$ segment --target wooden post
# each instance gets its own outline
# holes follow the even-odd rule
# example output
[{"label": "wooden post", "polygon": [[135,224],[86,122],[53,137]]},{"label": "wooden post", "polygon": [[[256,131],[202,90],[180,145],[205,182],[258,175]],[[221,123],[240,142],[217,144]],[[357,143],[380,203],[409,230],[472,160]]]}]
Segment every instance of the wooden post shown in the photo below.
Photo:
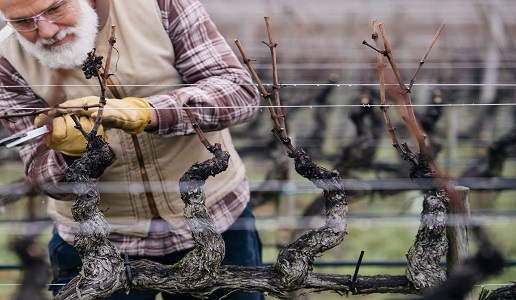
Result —
[{"label": "wooden post", "polygon": [[466,218],[470,216],[469,193],[469,188],[460,186],[456,187],[456,188],[459,202],[457,206],[451,205],[450,206],[448,225],[446,229],[449,247],[447,255],[447,266],[448,274],[454,270],[469,254],[469,242],[467,232]]},{"label": "wooden post", "polygon": [[[448,275],[454,271],[464,260],[469,254],[468,224],[466,223],[470,214],[469,193],[469,188],[461,186],[456,187],[458,205],[450,205],[448,224],[446,230],[448,240],[447,265],[447,271]],[[473,298],[471,294],[464,299],[469,300]]]}]

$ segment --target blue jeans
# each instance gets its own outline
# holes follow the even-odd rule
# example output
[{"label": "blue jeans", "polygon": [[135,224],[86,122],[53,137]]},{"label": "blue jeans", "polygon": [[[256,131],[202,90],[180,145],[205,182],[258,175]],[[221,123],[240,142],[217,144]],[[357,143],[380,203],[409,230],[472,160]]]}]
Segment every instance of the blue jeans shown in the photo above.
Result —
[{"label": "blue jeans", "polygon": [[[248,205],[240,217],[226,232],[222,233],[222,237],[225,241],[226,253],[225,257],[222,262],[222,265],[262,265],[261,254],[262,245],[254,223],[254,217]],[[78,274],[82,266],[82,262],[78,253],[74,247],[63,240],[54,229],[52,238],[49,243],[49,253],[54,275],[54,279],[50,288],[55,296],[62,287],[62,285],[67,283]],[[155,300],[157,292],[146,292],[132,289],[128,295],[122,292],[115,293],[105,299],[112,300]],[[164,264],[171,265],[177,262],[187,253],[192,249],[182,251],[169,254],[161,257],[137,256],[130,256],[130,259],[147,259]],[[254,293],[234,292],[224,299],[233,300],[262,300],[265,298],[259,293]],[[188,294],[162,294],[163,300],[188,300],[199,299],[193,297]],[[213,293],[208,299],[220,299],[224,294]]]}]

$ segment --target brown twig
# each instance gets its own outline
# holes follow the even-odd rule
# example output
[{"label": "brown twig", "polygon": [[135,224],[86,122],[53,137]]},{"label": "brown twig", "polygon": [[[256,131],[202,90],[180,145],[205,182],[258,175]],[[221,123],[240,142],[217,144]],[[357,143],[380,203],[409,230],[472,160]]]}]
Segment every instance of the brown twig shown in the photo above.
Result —
[{"label": "brown twig", "polygon": [[389,43],[384,25],[380,22],[379,26],[383,41],[384,41],[385,52],[394,74],[396,78],[401,91],[405,101],[405,106],[407,110],[407,116],[403,116],[404,121],[407,123],[407,126],[412,133],[413,137],[417,140],[420,152],[421,153],[426,153],[425,136],[420,129],[416,121],[415,116],[412,105],[410,95],[410,91],[405,85],[402,79],[394,59],[392,53]]},{"label": "brown twig", "polygon": [[[420,165],[428,165],[429,170],[439,186],[444,189],[448,196],[450,197],[451,205],[456,205],[457,196],[455,187],[447,177],[435,161],[427,154],[426,139],[426,135],[421,130],[416,119],[411,100],[410,93],[410,89],[406,88],[395,62],[388,41],[384,25],[380,23],[379,27],[384,41],[385,52],[403,94],[405,101],[405,106],[407,110],[407,116],[402,116],[413,136],[418,141],[419,151],[418,159]],[[440,34],[444,26],[441,26],[428,49],[424,57],[426,58],[436,39]],[[408,147],[405,143],[404,147],[406,151],[410,151]]]},{"label": "brown twig", "polygon": [[264,98],[268,107],[275,127],[280,127],[276,113],[274,109],[270,94],[267,91],[264,87],[260,79],[251,63],[250,64],[251,60],[247,57],[239,40],[235,38],[234,41],[241,54],[243,58],[243,62],[245,63],[249,70],[252,76],[256,81],[262,97]]},{"label": "brown twig", "polygon": [[393,70],[395,76],[400,87],[401,91],[406,91],[407,89],[404,84],[400,74],[393,57],[389,42],[387,36],[385,28],[383,23],[379,23],[379,27],[383,42],[384,42],[384,49],[383,53],[387,58]]},{"label": "brown twig", "polygon": [[276,117],[278,118],[277,123],[280,125],[274,127],[273,131],[288,149],[288,144],[290,144],[290,139],[287,134],[285,120],[285,114],[282,108],[280,97],[279,88],[280,90],[277,68],[277,60],[276,51],[277,43],[273,42],[272,34],[268,17],[265,17],[266,28],[268,34],[269,42],[267,45],[270,49],[271,55],[271,59],[273,78],[273,92],[275,100],[276,106]]},{"label": "brown twig", "polygon": [[206,148],[208,150],[213,153],[215,149],[214,145],[213,145],[208,141],[200,127],[197,122],[190,108],[186,103],[182,106],[186,109],[184,109],[192,125],[201,142]]},{"label": "brown twig", "polygon": [[[415,164],[416,164],[415,154],[410,150],[406,144],[401,144],[397,138],[394,127],[390,118],[389,114],[387,113],[388,107],[386,102],[385,83],[385,70],[386,66],[381,55],[385,56],[386,51],[379,50],[379,39],[378,29],[379,25],[377,20],[373,20],[373,29],[372,38],[375,43],[376,47],[370,46],[371,48],[376,50],[377,63],[377,67],[379,76],[380,86],[380,101],[385,123],[386,123],[388,131],[391,137],[392,143],[395,148],[402,158]],[[364,44],[369,45],[364,40]]]},{"label": "brown twig", "polygon": [[[443,174],[433,160],[429,161],[431,158],[428,154],[425,139],[426,141],[426,136],[420,129],[415,116],[410,96],[410,90],[404,84],[392,54],[384,25],[382,24],[377,25],[380,29],[385,49],[384,51],[378,49],[377,53],[385,54],[392,68],[401,90],[403,94],[407,111],[407,116],[402,116],[413,137],[417,140],[419,148],[419,158],[410,149],[406,143],[399,144],[395,135],[393,127],[388,118],[386,120],[394,145],[403,158],[412,162],[415,166],[420,165],[429,165],[435,173],[434,175],[438,180],[440,185],[442,185],[451,197],[455,190],[453,187],[448,187],[450,181]],[[442,25],[434,38],[430,46],[425,54],[424,59],[426,58],[436,39],[439,35],[443,28]],[[377,35],[373,32],[373,39]],[[387,115],[386,109],[383,114]],[[378,60],[382,59],[377,55]],[[419,68],[421,68],[421,63]]]},{"label": "brown twig", "polygon": [[[287,134],[286,129],[282,123],[285,124],[280,119],[278,115],[274,109],[270,96],[266,91],[259,77],[252,66],[243,48],[238,39],[234,39],[235,42],[243,58],[244,63],[246,64],[258,85],[259,89],[267,104],[273,121],[273,127],[272,132],[278,137],[290,153],[296,150],[294,146],[291,144],[291,140]],[[273,66],[277,63],[273,60]]]},{"label": "brown twig", "polygon": [[[110,75],[110,73],[109,73],[113,49],[116,42],[116,38],[115,34],[116,30],[116,26],[112,24],[111,31],[111,35],[108,42],[109,42],[110,46],[108,50],[105,67],[104,68],[104,72],[102,77],[103,79],[103,87],[102,91],[105,93],[107,85],[107,81]],[[105,94],[102,95],[105,96]]]},{"label": "brown twig", "polygon": [[110,75],[109,72],[113,47],[116,42],[115,31],[116,33],[116,26],[112,24],[111,31],[111,35],[109,41],[110,47],[109,47],[103,74],[102,73],[102,78],[99,73],[97,77],[102,79],[100,83],[101,89],[101,95],[99,101],[100,105],[96,119],[93,127],[91,133],[96,135],[100,126],[102,122],[102,118],[104,109],[104,105],[106,104],[106,99],[105,95],[107,88],[107,82]]},{"label": "brown twig", "polygon": [[428,48],[425,54],[421,60],[420,61],[419,65],[414,74],[410,82],[408,89],[409,91],[411,90],[414,83],[419,72],[422,68],[423,64],[424,64],[427,57],[433,46],[437,40],[439,36],[444,28],[445,25],[443,24],[442,23],[438,30]]},{"label": "brown twig", "polygon": [[[432,175],[440,187],[443,188],[449,197],[452,206],[457,206],[457,202],[458,196],[454,185],[446,176],[444,172],[430,155],[427,150],[426,139],[426,135],[422,132],[416,119],[411,100],[410,93],[410,89],[405,87],[398,70],[391,52],[384,26],[381,23],[379,26],[384,40],[384,44],[388,58],[394,73],[402,90],[405,101],[405,106],[407,110],[407,116],[403,116],[404,121],[407,123],[407,126],[414,137],[417,140],[419,148],[419,160],[428,165],[432,172]],[[445,26],[441,25],[426,52],[423,59],[427,57],[429,52]],[[420,63],[416,72],[413,78],[414,82],[417,74],[423,65]]]},{"label": "brown twig", "polygon": [[[284,125],[284,121],[282,122],[275,109],[270,96],[253,67],[250,60],[247,56],[241,44],[238,39],[234,39],[235,42],[243,58],[244,63],[246,64],[251,74],[257,83],[262,96],[265,100],[270,112],[273,123],[273,128],[272,130],[274,133],[282,142],[287,149],[293,150],[290,139],[287,134]],[[272,62],[273,68],[276,64],[276,60]],[[279,101],[279,95],[276,100]],[[276,105],[277,107],[281,107],[281,105]],[[277,81],[275,84],[277,85]],[[282,117],[284,118],[284,114]],[[278,89],[275,90],[279,91]],[[272,38],[269,39],[272,40]]]},{"label": "brown twig", "polygon": [[269,42],[265,44],[270,48],[272,64],[273,86],[273,93],[276,105],[276,114],[279,118],[280,130],[283,129],[279,134],[283,134],[286,135],[285,115],[286,115],[282,107],[281,103],[279,90],[280,90],[278,75],[277,68],[277,60],[276,51],[277,43],[273,42],[272,33],[270,26],[269,17],[264,17],[267,31],[269,40]]},{"label": "brown twig", "polygon": [[[364,45],[365,45],[374,50],[378,53],[384,56],[386,56],[386,52],[383,50],[379,49],[378,44],[376,47],[370,44],[365,40],[361,43]],[[378,38],[378,34],[376,31],[376,37],[374,33],[373,35],[373,39]],[[377,22],[375,19],[374,22]]]}]

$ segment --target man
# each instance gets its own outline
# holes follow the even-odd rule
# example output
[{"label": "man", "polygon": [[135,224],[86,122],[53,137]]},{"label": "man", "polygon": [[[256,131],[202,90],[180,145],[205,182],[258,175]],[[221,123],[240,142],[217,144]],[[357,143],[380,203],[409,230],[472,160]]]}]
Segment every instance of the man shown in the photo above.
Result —
[{"label": "man", "polygon": [[[107,93],[108,99],[103,121],[104,132],[118,160],[98,179],[101,193],[99,208],[103,210],[112,230],[109,239],[123,253],[129,254],[131,258],[145,258],[168,264],[176,262],[195,245],[182,217],[183,204],[180,198],[177,183],[188,167],[211,156],[193,133],[193,128],[182,108],[185,103],[192,107],[195,117],[211,143],[220,143],[231,155],[227,171],[207,180],[205,187],[207,205],[226,244],[226,255],[222,264],[245,265],[261,264],[261,246],[248,203],[249,189],[244,166],[233,146],[228,127],[251,120],[256,112],[258,94],[250,78],[217,30],[198,0],[109,0],[0,0],[0,10],[8,25],[0,33],[0,86],[1,113],[19,112],[23,109],[36,110],[56,104],[67,107],[98,103],[100,88],[96,81],[86,81],[80,67],[87,55],[94,47],[98,55],[107,55],[111,25],[116,25],[117,40],[110,70],[112,83]],[[53,130],[42,140],[20,147],[20,153],[29,181],[49,197],[48,213],[55,221],[54,235],[49,244],[49,253],[55,276],[52,288],[55,293],[80,270],[80,258],[71,244],[77,228],[70,211],[74,196],[62,182],[63,175],[70,163],[85,151],[85,143],[68,115],[48,119],[42,115],[17,118],[15,123],[2,121],[11,134],[47,124]],[[114,295],[109,299],[154,299],[155,294],[132,290],[129,295]],[[84,128],[91,128],[95,110],[76,111]],[[234,293],[227,299],[258,299],[264,297],[258,294]],[[187,295],[163,295],[163,299],[189,299]],[[62,84],[55,88],[55,78],[61,78]]]}]

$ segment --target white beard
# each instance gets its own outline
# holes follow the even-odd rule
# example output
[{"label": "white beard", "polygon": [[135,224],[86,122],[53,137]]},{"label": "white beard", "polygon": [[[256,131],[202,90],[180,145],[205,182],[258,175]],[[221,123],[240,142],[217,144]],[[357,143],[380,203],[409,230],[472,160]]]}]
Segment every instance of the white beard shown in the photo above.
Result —
[{"label": "white beard", "polygon": [[[57,33],[53,38],[47,39],[39,39],[34,43],[30,42],[17,32],[16,33],[18,39],[23,48],[29,53],[38,59],[40,63],[52,69],[72,69],[82,65],[87,56],[87,53],[93,50],[96,36],[98,32],[98,26],[99,22],[98,17],[94,9],[84,0],[79,0],[80,10],[80,16],[76,26],[67,28]],[[72,34],[76,37],[70,42],[50,48],[45,47],[45,45],[50,45],[70,34]]]}]

